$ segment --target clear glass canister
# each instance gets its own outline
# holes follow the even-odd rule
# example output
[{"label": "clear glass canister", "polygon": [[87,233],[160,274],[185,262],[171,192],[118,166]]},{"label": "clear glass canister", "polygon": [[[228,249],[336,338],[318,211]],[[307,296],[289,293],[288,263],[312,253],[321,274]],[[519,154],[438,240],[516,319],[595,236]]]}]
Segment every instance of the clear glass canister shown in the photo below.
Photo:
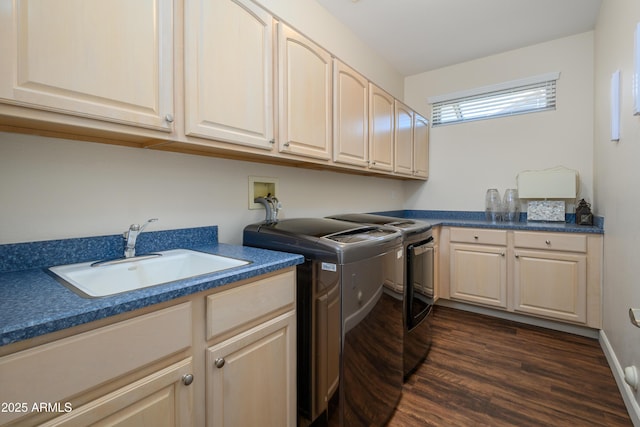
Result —
[{"label": "clear glass canister", "polygon": [[505,192],[503,201],[504,217],[503,216],[504,221],[515,222],[519,222],[520,212],[520,202],[517,189],[506,189]]},{"label": "clear glass canister", "polygon": [[487,221],[497,222],[502,220],[502,213],[503,211],[501,199],[498,189],[488,189],[486,193],[485,200],[485,213]]}]

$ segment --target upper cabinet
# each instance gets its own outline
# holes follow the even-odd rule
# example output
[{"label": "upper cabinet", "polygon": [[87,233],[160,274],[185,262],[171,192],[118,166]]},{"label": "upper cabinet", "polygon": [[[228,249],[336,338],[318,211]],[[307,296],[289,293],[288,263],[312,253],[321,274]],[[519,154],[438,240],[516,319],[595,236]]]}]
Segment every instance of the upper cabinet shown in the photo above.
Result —
[{"label": "upper cabinet", "polygon": [[395,153],[394,172],[404,175],[413,176],[413,141],[414,111],[396,99],[395,104]]},{"label": "upper cabinet", "polygon": [[368,101],[368,81],[361,75],[340,61],[334,60],[334,87],[333,108],[334,120],[333,161],[343,163],[364,167],[368,166]]},{"label": "upper cabinet", "polygon": [[429,164],[429,121],[417,113],[414,114],[413,155],[413,172],[414,176],[426,179],[428,178]]},{"label": "upper cabinet", "polygon": [[278,23],[279,113],[279,148],[280,152],[298,155],[323,160],[331,160],[332,134],[331,102],[332,96],[332,59],[329,53],[286,25]]},{"label": "upper cabinet", "polygon": [[402,103],[397,100],[395,102],[395,154],[394,169],[395,173],[402,175],[425,179],[428,177],[429,152],[429,121]]},{"label": "upper cabinet", "polygon": [[187,135],[234,143],[271,150],[274,142],[273,49],[273,17],[254,3],[247,0],[187,0],[185,5],[185,131]]},{"label": "upper cabinet", "polygon": [[114,0],[107,2],[99,0],[38,0],[22,1],[0,0],[0,49],[3,59],[0,63],[0,101],[4,103],[146,128],[168,132],[172,131],[174,118],[173,99],[173,53],[174,45],[172,0]]},{"label": "upper cabinet", "polygon": [[408,179],[426,179],[428,175],[428,121],[312,41],[249,0],[111,0],[0,0],[0,130],[30,133],[181,152]]},{"label": "upper cabinet", "polygon": [[394,98],[373,83],[369,83],[369,152],[370,160],[369,167],[374,170],[378,170],[392,173],[394,166]]}]

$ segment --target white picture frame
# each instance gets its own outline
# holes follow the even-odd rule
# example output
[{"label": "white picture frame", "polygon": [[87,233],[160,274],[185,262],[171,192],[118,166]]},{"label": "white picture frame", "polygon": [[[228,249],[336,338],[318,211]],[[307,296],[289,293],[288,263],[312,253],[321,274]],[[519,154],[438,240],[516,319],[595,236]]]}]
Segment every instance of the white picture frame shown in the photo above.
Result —
[{"label": "white picture frame", "polygon": [[620,70],[616,70],[611,77],[611,141],[620,141]]},{"label": "white picture frame", "polygon": [[634,67],[633,90],[633,115],[640,115],[640,23],[638,23],[635,30],[634,39]]}]

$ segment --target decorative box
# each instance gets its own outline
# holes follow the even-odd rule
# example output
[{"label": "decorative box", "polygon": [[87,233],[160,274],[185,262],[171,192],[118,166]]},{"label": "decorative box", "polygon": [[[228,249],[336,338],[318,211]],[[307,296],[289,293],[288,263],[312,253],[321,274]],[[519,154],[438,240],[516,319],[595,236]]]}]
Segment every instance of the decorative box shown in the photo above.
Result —
[{"label": "decorative box", "polygon": [[528,201],[527,217],[527,221],[542,221],[565,222],[565,201]]}]

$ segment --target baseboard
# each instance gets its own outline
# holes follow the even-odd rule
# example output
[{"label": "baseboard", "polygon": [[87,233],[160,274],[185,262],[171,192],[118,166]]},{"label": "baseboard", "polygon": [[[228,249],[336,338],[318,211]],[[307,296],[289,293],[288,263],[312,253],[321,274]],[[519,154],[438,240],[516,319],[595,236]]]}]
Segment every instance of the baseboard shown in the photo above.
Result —
[{"label": "baseboard", "polygon": [[554,321],[500,310],[493,309],[486,307],[473,305],[445,299],[439,299],[435,304],[448,307],[490,316],[526,324],[545,328],[587,337],[597,339],[599,330],[591,328]]},{"label": "baseboard", "polygon": [[635,427],[640,427],[640,407],[636,399],[632,388],[624,381],[624,372],[607,337],[605,332],[601,330],[600,332],[599,341],[614,377],[632,422]]}]

